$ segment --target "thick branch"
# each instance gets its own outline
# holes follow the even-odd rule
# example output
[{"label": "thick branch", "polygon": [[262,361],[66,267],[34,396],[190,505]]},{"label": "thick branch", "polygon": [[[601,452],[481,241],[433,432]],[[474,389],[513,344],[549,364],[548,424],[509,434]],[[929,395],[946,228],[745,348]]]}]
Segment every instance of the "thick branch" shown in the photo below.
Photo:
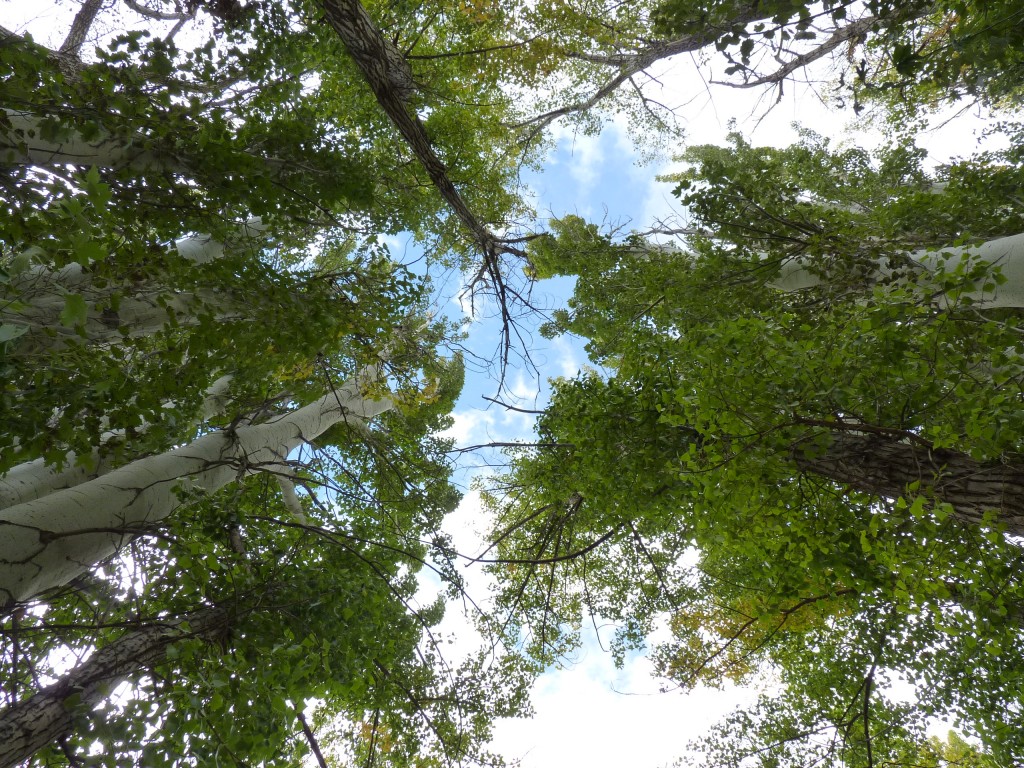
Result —
[{"label": "thick branch", "polygon": [[820,45],[808,52],[797,56],[770,74],[745,80],[739,83],[726,81],[712,81],[716,84],[737,88],[749,88],[767,85],[780,84],[794,72],[822,58],[844,43],[864,36],[879,19],[873,16],[869,16],[852,23],[835,31],[829,38]]},{"label": "thick branch", "polygon": [[[684,53],[697,51],[714,42],[723,31],[720,27],[709,24],[698,33],[686,35],[673,40],[657,41],[634,53],[598,54],[570,53],[570,57],[596,64],[616,68],[617,72],[587,98],[537,116],[517,124],[513,128],[530,128],[530,139],[558,118],[588,111],[615,91],[630,79],[659,61]],[[742,4],[730,21],[734,25],[742,25],[766,18],[770,14],[754,5],[746,6]]]},{"label": "thick branch", "polygon": [[123,0],[126,6],[137,13],[149,19],[155,20],[176,21],[181,21],[193,18],[194,13],[187,13],[177,12],[169,13],[151,9],[136,0]]},{"label": "thick branch", "polygon": [[59,53],[63,55],[78,57],[82,46],[89,31],[102,5],[105,0],[85,0],[75,17],[69,32],[59,49]]}]

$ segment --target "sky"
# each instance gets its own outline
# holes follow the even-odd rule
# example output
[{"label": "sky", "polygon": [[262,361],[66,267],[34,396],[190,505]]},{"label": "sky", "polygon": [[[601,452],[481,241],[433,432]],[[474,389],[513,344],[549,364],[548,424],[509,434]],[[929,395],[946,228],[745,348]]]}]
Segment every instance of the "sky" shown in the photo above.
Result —
[{"label": "sky", "polygon": [[[575,656],[540,677],[532,696],[536,714],[532,719],[498,722],[491,747],[509,759],[519,759],[523,768],[585,765],[589,768],[661,768],[684,753],[687,743],[753,694],[749,689],[697,690],[689,694],[662,693],[643,654],[632,654],[620,670],[604,650],[612,628],[601,627],[600,637],[591,630]],[[594,222],[640,230],[680,212],[670,192],[672,185],[655,179],[674,167],[670,152],[645,165],[624,123],[612,121],[599,136],[584,136],[556,123],[556,145],[540,171],[526,176],[540,220],[572,213]],[[756,144],[785,145],[796,139],[794,120],[824,134],[840,136],[853,111],[829,111],[816,87],[791,83],[777,103],[775,93],[740,91],[706,86],[707,72],[699,73],[689,58],[680,57],[654,72],[661,86],[652,94],[665,104],[679,105],[688,144],[723,143],[732,123]],[[547,398],[549,376],[573,376],[588,362],[581,343],[575,338],[545,339],[536,334],[526,337],[536,371],[513,362],[501,393],[491,370],[475,370],[472,361],[463,395],[457,403],[448,435],[461,447],[497,441],[531,440],[532,417],[491,404],[485,397],[495,397],[523,409],[542,408]],[[470,483],[486,469],[482,455],[463,455],[456,479],[466,491],[465,499],[446,524],[458,551],[468,555],[479,554],[488,519]],[[445,286],[446,304],[437,309],[453,318],[470,320],[466,347],[486,359],[493,355],[498,330],[485,305],[472,319]],[[921,144],[940,160],[971,147],[974,124],[961,122],[942,132],[923,135]],[[539,283],[534,297],[544,306],[562,305],[571,293],[571,280],[561,279]],[[483,601],[488,589],[487,577],[477,570],[466,570],[470,595]],[[466,622],[454,611],[445,626],[469,646],[474,643]],[[53,15],[56,5],[33,5],[31,13],[43,18]],[[13,25],[0,11],[0,24]]]}]

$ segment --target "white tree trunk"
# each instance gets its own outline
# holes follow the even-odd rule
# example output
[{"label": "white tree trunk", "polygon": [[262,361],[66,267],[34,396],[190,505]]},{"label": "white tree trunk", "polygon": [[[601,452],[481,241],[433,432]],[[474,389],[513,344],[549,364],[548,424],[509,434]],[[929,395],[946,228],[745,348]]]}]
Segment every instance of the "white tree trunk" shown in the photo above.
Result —
[{"label": "white tree trunk", "polygon": [[[7,474],[0,478],[0,510],[40,498],[54,492],[79,485],[109,472],[112,468],[109,457],[103,455],[101,448],[96,448],[83,460],[73,452],[66,454],[62,470],[50,465],[41,458],[15,466]],[[232,376],[223,376],[213,383],[207,392],[199,417],[198,424],[224,412],[227,404]],[[122,439],[124,435],[123,430],[110,430],[101,435],[100,446]],[[144,423],[135,430],[143,432],[149,427]]]},{"label": "white tree trunk", "polygon": [[[172,322],[185,326],[198,322],[197,311],[202,305],[220,320],[236,318],[246,313],[246,307],[233,306],[228,297],[209,291],[190,293],[176,293],[165,286],[143,284],[120,298],[116,312],[110,306],[111,296],[125,287],[109,283],[98,288],[84,265],[74,262],[56,270],[40,265],[13,275],[4,295],[8,307],[0,310],[0,323],[22,329],[13,353],[23,355],[58,349],[70,340],[83,339],[90,343],[114,343],[124,337],[139,337],[151,335]],[[237,234],[225,243],[203,234],[178,239],[171,248],[193,264],[205,264],[223,257],[227,248],[246,247],[258,250],[264,246],[265,227],[261,219],[253,218],[241,225]],[[81,295],[89,308],[84,326],[70,327],[62,325],[60,317],[69,295]]]},{"label": "white tree trunk", "polygon": [[89,141],[72,128],[61,128],[55,138],[43,138],[41,128],[45,121],[33,113],[6,109],[5,114],[12,127],[0,132],[0,164],[50,167],[61,165],[95,166],[115,169],[129,167],[138,171],[168,170],[181,172],[187,169],[170,156],[159,156],[153,152],[128,145],[121,139],[112,138],[104,132]]},{"label": "white tree trunk", "polygon": [[[915,251],[908,256],[919,265],[924,276],[953,272],[965,256],[973,263],[996,268],[1006,281],[998,285],[990,277],[973,284],[969,283],[954,293],[937,297],[937,301],[945,307],[970,298],[973,306],[980,308],[1015,307],[1024,309],[1024,234],[1018,234],[967,247],[949,247],[934,251]],[[809,261],[798,258],[785,261],[771,286],[783,291],[795,291],[819,285],[824,279],[811,270]],[[893,269],[887,262],[878,266],[875,277],[884,279],[893,275]],[[984,290],[987,285],[992,290]]]},{"label": "white tree trunk", "polygon": [[208,434],[181,448],[138,460],[94,479],[0,511],[0,604],[31,599],[44,591],[64,584],[111,556],[140,532],[140,528],[163,520],[181,504],[178,490],[217,490],[243,474],[260,471],[264,466],[279,466],[296,447],[314,439],[335,424],[349,419],[361,423],[394,407],[388,396],[373,397],[367,386],[379,386],[380,366],[372,366],[360,372],[341,388],[300,409],[281,414],[267,422]]}]

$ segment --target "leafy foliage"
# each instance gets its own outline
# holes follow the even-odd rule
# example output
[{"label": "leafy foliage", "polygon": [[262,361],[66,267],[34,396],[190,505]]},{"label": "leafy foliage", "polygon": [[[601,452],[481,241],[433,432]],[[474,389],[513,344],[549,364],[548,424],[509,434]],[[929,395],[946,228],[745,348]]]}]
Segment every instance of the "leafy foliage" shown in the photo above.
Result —
[{"label": "leafy foliage", "polygon": [[[568,274],[578,277],[570,311],[558,314],[547,332],[583,335],[597,370],[556,383],[551,405],[538,422],[538,443],[554,447],[511,456],[511,470],[492,491],[504,605],[534,637],[534,652],[544,659],[560,653],[583,612],[620,622],[619,653],[638,646],[665,616],[672,639],[653,651],[660,673],[685,689],[771,673],[783,691],[724,724],[704,747],[715,764],[826,765],[916,764],[921,716],[953,716],[982,738],[997,760],[1013,763],[1024,753],[1014,721],[1021,710],[1021,562],[1019,508],[998,494],[985,516],[966,514],[962,500],[935,479],[961,459],[972,462],[980,488],[985,466],[996,465],[1020,479],[1020,337],[1016,310],[986,310],[956,298],[959,290],[1001,278],[967,259],[928,275],[909,252],[1020,231],[1020,207],[999,189],[1020,187],[1016,152],[971,159],[929,175],[912,145],[889,147],[874,156],[857,149],[835,150],[809,133],[803,143],[785,150],[759,149],[734,136],[731,148],[695,147],[683,155],[690,167],[673,180],[692,220],[688,251],[631,237],[617,243],[574,216],[555,223],[530,253],[537,276]],[[816,275],[816,286],[788,293],[775,288],[779,270],[795,261]],[[938,457],[901,471],[897,453],[916,445]],[[898,678],[914,685],[913,706],[893,700],[890,683]],[[851,446],[845,473],[835,473],[837,446]],[[882,489],[879,476],[898,478]]]},{"label": "leafy foliage", "polygon": [[[86,478],[174,448],[212,431],[264,423],[335,392],[369,363],[386,367],[368,395],[391,398],[397,407],[371,423],[343,422],[268,471],[242,465],[236,482],[214,494],[180,491],[183,503],[172,517],[139,527],[130,546],[73,583],[27,604],[4,606],[0,676],[10,712],[55,680],[74,681],[76,661],[181,618],[219,616],[217,627],[125,664],[119,693],[94,710],[73,694],[57,704],[74,713],[74,730],[32,759],[35,765],[304,765],[313,744],[303,725],[305,711],[328,751],[339,759],[394,766],[501,762],[483,750],[493,717],[521,712],[530,668],[486,654],[452,666],[441,655],[443,603],[418,604],[421,569],[433,570],[453,595],[462,587],[440,522],[458,501],[439,432],[462,385],[462,360],[443,360],[436,352],[452,328],[427,320],[424,279],[394,261],[382,238],[410,230],[453,264],[465,265],[473,253],[363,85],[346,54],[310,3],[272,4],[219,20],[208,37],[190,50],[134,30],[120,36],[92,62],[65,66],[27,39],[0,46],[0,80],[4,85],[0,146],[7,164],[0,193],[9,214],[0,225],[0,372],[0,471],[83,468]],[[439,151],[474,206],[494,222],[520,211],[510,164],[498,157],[493,115],[509,108],[492,83],[459,76],[459,66],[445,62],[416,73],[424,93],[435,91],[431,119]],[[427,27],[415,9],[388,9],[392,33],[427,48],[475,34],[461,15]],[[23,158],[33,146],[63,143],[95,149],[83,163]],[[172,244],[187,237],[222,244],[224,255],[197,262]],[[494,101],[492,116],[444,94],[461,86],[464,102]],[[211,408],[206,394],[227,375],[230,389]],[[261,218],[265,232],[239,234],[251,217]],[[148,301],[149,315],[129,316],[127,308]],[[277,478],[300,492],[289,501]]]}]

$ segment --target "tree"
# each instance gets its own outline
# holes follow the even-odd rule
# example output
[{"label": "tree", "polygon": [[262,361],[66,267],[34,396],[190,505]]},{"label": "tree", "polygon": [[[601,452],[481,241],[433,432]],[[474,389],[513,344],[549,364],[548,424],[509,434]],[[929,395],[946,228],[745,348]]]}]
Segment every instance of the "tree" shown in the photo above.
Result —
[{"label": "tree", "polygon": [[[82,764],[298,764],[331,725],[335,742],[321,749],[404,765],[481,755],[491,718],[520,709],[525,668],[486,656],[447,666],[434,631],[443,604],[414,607],[418,570],[431,567],[454,594],[460,588],[439,523],[457,500],[437,432],[461,385],[461,363],[435,351],[449,329],[426,318],[424,282],[393,261],[378,237],[410,230],[459,262],[471,251],[446,213],[352,69],[334,33],[307,6],[210,4],[214,28],[194,49],[129,30],[91,60],[77,57],[99,5],[87,2],[59,52],[5,32],[0,152],[6,171],[0,192],[10,213],[0,228],[2,389],[0,560],[5,708],[0,714],[0,763]],[[445,154],[452,177],[477,183],[461,194],[494,222],[516,209],[507,168],[466,139],[464,157]]]},{"label": "tree", "polygon": [[[665,615],[673,638],[653,651],[660,673],[685,689],[770,672],[784,691],[730,720],[718,733],[711,753],[719,763],[872,765],[913,763],[922,717],[939,714],[962,721],[1002,763],[1020,762],[1022,590],[1020,359],[1018,250],[1002,247],[1003,261],[986,258],[986,246],[1021,232],[1021,210],[1014,193],[1021,181],[1019,146],[926,172],[922,153],[904,142],[872,154],[853,148],[835,150],[809,132],[800,144],[783,150],[757,148],[734,136],[730,147],[697,147],[682,156],[690,168],[672,179],[691,218],[685,250],[633,237],[615,241],[574,216],[553,224],[553,234],[530,245],[536,275],[575,274],[575,298],[547,330],[581,334],[598,369],[556,384],[551,405],[537,424],[539,449],[512,455],[510,472],[495,482],[495,573],[504,582],[503,603],[542,659],[564,650],[583,611],[619,621],[618,653],[637,647]],[[913,705],[893,703],[888,683],[897,677],[915,685]]]}]

